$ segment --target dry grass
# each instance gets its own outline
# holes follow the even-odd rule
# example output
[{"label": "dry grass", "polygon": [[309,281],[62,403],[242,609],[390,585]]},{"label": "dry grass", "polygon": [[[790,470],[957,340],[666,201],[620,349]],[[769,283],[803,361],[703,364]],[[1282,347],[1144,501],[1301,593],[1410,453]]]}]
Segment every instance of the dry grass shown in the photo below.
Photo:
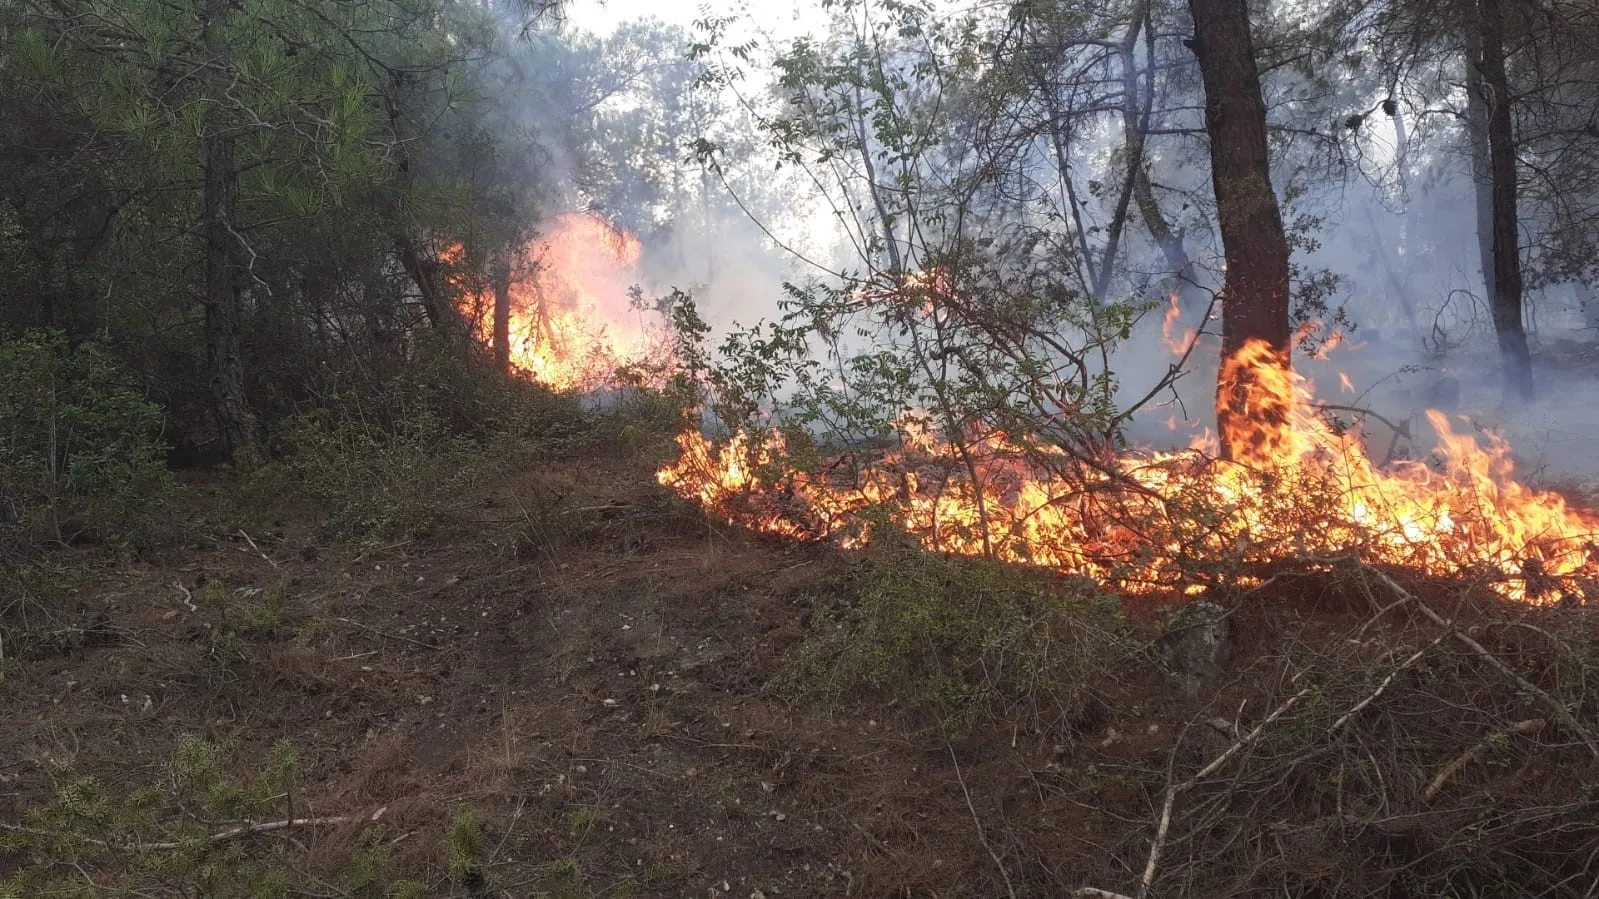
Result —
[{"label": "dry grass", "polygon": [[[0,819],[50,800],[44,759],[72,756],[75,768],[124,787],[150,785],[182,735],[200,733],[232,748],[245,771],[282,739],[301,757],[296,807],[315,816],[358,816],[385,807],[377,827],[316,828],[240,841],[238,849],[338,885],[381,849],[386,877],[414,879],[428,895],[720,895],[1061,897],[1087,886],[1126,896],[1584,896],[1599,877],[1599,767],[1580,732],[1599,710],[1599,628],[1590,609],[1508,606],[1480,585],[1419,581],[1355,566],[1278,567],[1262,589],[1209,591],[1233,623],[1234,653],[1217,678],[1189,696],[1160,667],[1154,601],[1116,603],[1044,574],[892,552],[866,557],[761,538],[705,522],[662,494],[630,451],[546,465],[457,497],[432,537],[375,548],[322,544],[311,527],[251,528],[260,552],[212,541],[149,565],[131,564],[85,586],[79,617],[106,616],[122,640],[28,658],[6,669],[0,743],[19,750],[0,759]],[[482,820],[476,886],[451,875],[450,837],[466,808]],[[225,583],[233,607],[185,606],[204,580]],[[255,587],[279,592],[271,621],[246,614]],[[835,678],[825,691],[781,689],[799,670]],[[230,621],[239,635],[234,658],[213,646]],[[14,854],[0,860],[0,878],[28,863]],[[876,668],[838,667],[838,658],[875,660]]]}]

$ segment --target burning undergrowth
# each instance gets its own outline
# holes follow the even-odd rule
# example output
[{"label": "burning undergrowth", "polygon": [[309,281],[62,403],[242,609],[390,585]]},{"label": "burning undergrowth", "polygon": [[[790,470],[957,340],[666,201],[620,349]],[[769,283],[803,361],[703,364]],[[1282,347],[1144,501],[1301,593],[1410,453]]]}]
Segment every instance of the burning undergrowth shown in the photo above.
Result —
[{"label": "burning undergrowth", "polygon": [[1517,480],[1509,446],[1495,438],[1458,433],[1440,412],[1427,413],[1440,442],[1433,458],[1376,464],[1356,431],[1337,427],[1315,403],[1306,383],[1259,345],[1250,345],[1227,363],[1224,378],[1247,377],[1259,387],[1226,416],[1235,458],[1218,458],[1215,440],[1178,452],[1083,455],[993,429],[973,428],[951,440],[914,418],[897,424],[898,449],[868,457],[852,453],[825,461],[783,431],[739,432],[719,446],[692,430],[679,435],[681,459],[659,471],[659,481],[725,520],[785,536],[863,545],[888,521],[934,552],[987,556],[1091,578],[1126,593],[1197,592],[1208,586],[1251,585],[1284,566],[1306,568],[1349,557],[1433,575],[1485,583],[1507,598],[1533,603],[1584,602],[1599,584],[1599,515],[1573,507],[1559,494],[1532,489]]}]

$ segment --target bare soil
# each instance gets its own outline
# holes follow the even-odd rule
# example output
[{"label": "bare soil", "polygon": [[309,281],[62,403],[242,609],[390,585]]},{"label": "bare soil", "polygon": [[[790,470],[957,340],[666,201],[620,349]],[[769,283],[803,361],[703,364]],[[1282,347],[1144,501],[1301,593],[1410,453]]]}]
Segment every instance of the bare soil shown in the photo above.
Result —
[{"label": "bare soil", "polygon": [[[382,808],[398,867],[442,895],[843,896],[1063,896],[1082,885],[1135,892],[1149,851],[1168,771],[1180,763],[1194,770],[1232,740],[1187,728],[1206,717],[1260,720],[1265,695],[1284,686],[1257,677],[1305,648],[1343,644],[1364,618],[1366,608],[1297,586],[1237,612],[1239,642],[1227,684],[1200,697],[1185,696],[1154,670],[1106,672],[1118,702],[1066,727],[984,726],[953,741],[888,695],[863,694],[837,706],[788,702],[771,684],[786,656],[806,638],[815,608],[847,589],[854,558],[833,548],[775,541],[709,523],[654,484],[647,466],[621,453],[525,471],[461,500],[428,538],[361,551],[320,539],[315,514],[209,536],[155,559],[103,567],[70,611],[77,638],[10,666],[0,690],[0,822],[52,797],[42,762],[58,758],[117,783],[153,782],[181,736],[195,733],[233,748],[245,768],[281,739],[300,750],[302,814],[359,818],[356,823],[251,839],[298,839],[314,857],[351,844],[361,823]],[[439,845],[451,817],[470,805],[486,822],[485,887],[451,881]],[[1570,785],[1594,780],[1595,768],[1570,746],[1503,770],[1527,791],[1562,769]],[[529,497],[555,497],[572,521],[539,521]],[[1252,839],[1303,840],[1287,822],[1261,820]],[[1343,863],[1311,840],[1298,858],[1306,868]],[[1591,887],[1590,860],[1576,865],[1571,896]]]}]

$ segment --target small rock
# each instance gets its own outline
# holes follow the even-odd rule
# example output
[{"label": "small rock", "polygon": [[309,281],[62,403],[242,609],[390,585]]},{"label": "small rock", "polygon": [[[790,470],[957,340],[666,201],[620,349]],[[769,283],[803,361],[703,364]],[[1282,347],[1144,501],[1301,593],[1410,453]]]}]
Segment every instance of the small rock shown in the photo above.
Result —
[{"label": "small rock", "polygon": [[1196,601],[1182,607],[1174,614],[1166,631],[1159,642],[1174,676],[1183,690],[1190,694],[1197,694],[1203,686],[1217,677],[1232,654],[1231,627],[1226,610],[1212,602]]}]

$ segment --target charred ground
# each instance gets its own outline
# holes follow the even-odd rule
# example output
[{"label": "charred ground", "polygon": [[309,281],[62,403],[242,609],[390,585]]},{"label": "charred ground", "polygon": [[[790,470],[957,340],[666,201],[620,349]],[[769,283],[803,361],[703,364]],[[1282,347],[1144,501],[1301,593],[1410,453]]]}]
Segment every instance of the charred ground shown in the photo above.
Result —
[{"label": "charred ground", "polygon": [[[184,492],[188,540],[128,561],[85,547],[54,559],[50,582],[9,604],[0,716],[0,870],[15,895],[900,896],[1064,896],[1086,886],[1130,896],[1589,896],[1599,881],[1599,760],[1594,743],[1599,631],[1581,603],[1546,610],[1505,604],[1472,583],[1420,582],[1353,564],[1285,569],[1254,590],[1211,591],[1234,635],[1219,675],[1191,694],[1176,686],[1161,637],[1172,625],[1166,602],[1111,597],[1046,574],[928,556],[888,540],[864,554],[774,540],[712,524],[652,481],[665,443],[610,420],[420,503],[401,537],[357,540],[331,533],[327,506],[261,496],[218,476],[193,477]],[[241,821],[292,822],[261,833],[232,833]]]}]

